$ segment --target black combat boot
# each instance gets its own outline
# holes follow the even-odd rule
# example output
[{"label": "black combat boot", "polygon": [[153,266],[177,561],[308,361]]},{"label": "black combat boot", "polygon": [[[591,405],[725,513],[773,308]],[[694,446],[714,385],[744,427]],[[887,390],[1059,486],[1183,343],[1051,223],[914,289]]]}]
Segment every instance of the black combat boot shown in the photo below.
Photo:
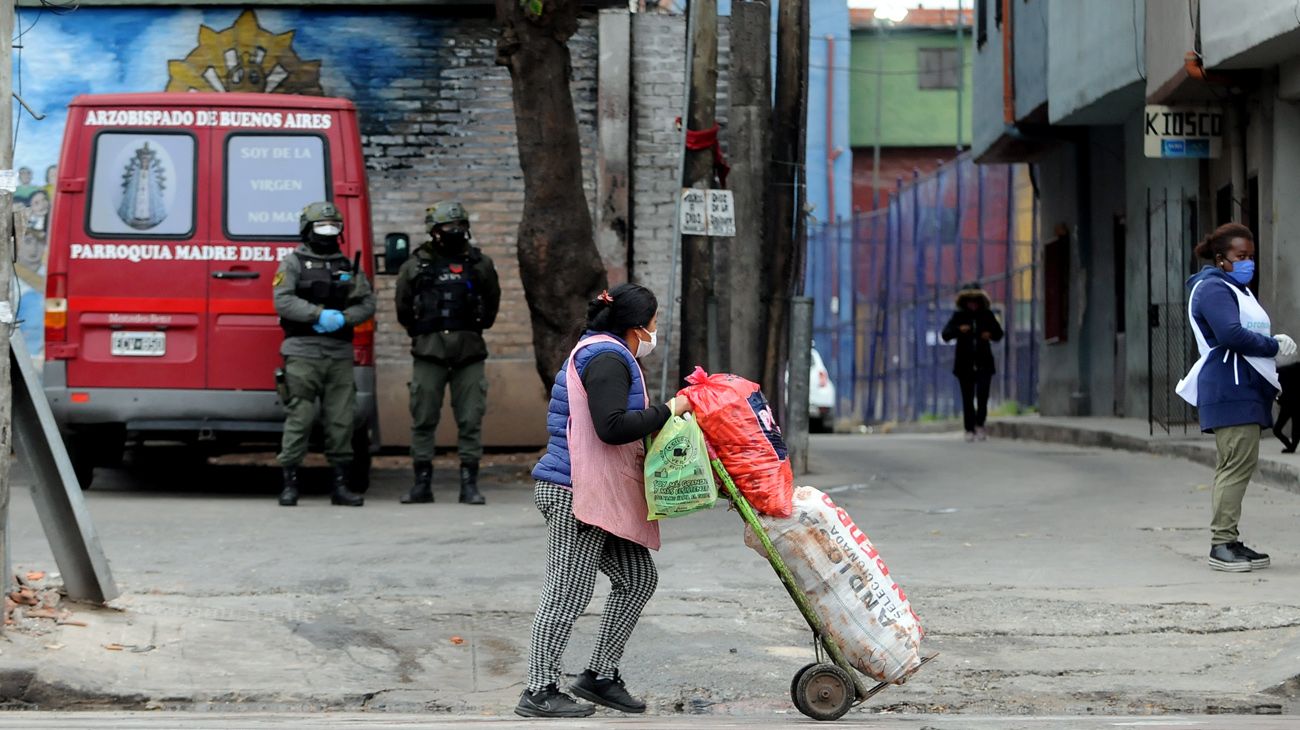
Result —
[{"label": "black combat boot", "polygon": [[358,507],[364,505],[364,497],[349,491],[349,476],[351,472],[350,465],[344,464],[335,464],[333,468],[333,490],[330,501],[334,505]]},{"label": "black combat boot", "polygon": [[431,462],[425,461],[418,461],[414,463],[415,482],[408,495],[402,497],[400,502],[404,504],[423,503],[431,503],[435,501],[432,489],[432,483],[433,467]]},{"label": "black combat boot", "polygon": [[283,486],[282,491],[279,496],[279,504],[282,506],[297,506],[299,495],[297,466],[282,466],[282,480]]},{"label": "black combat boot", "polygon": [[479,468],[479,463],[461,464],[460,470],[461,488],[459,502],[465,504],[481,505],[485,504],[485,499],[478,489],[477,483]]}]

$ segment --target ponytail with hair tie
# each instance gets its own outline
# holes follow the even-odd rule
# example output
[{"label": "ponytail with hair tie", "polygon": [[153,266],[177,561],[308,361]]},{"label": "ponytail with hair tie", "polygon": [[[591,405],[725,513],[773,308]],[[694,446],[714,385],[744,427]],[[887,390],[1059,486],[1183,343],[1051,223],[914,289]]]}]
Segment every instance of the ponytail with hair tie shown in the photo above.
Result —
[{"label": "ponytail with hair tie", "polygon": [[658,303],[654,294],[644,287],[629,282],[614,287],[613,291],[603,290],[590,301],[585,326],[586,331],[604,332],[622,337],[627,330],[647,326],[655,316],[658,308]]}]

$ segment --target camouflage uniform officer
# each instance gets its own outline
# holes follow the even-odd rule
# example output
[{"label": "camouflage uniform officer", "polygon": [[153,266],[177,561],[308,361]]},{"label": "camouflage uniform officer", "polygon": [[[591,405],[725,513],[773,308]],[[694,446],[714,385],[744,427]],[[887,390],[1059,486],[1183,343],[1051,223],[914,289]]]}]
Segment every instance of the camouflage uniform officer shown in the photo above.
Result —
[{"label": "camouflage uniform officer", "polygon": [[484,504],[477,483],[481,453],[481,423],[486,407],[485,359],[489,357],[482,333],[493,325],[500,306],[500,286],[492,260],[470,242],[469,219],[464,207],[457,201],[442,201],[427,209],[425,222],[430,237],[401,268],[396,285],[396,309],[398,318],[412,338],[413,371],[410,386],[410,400],[415,483],[403,503],[433,503],[432,464],[435,437],[445,390],[450,385],[452,405],[459,431],[460,503]]},{"label": "camouflage uniform officer", "polygon": [[298,501],[298,467],[307,451],[309,437],[315,420],[317,399],[322,403],[326,455],[333,469],[332,505],[361,506],[365,499],[349,490],[356,394],[353,372],[353,328],[374,317],[375,300],[365,273],[342,253],[339,244],[343,223],[339,209],[331,202],[315,202],[304,208],[300,215],[301,246],[282,260],[273,281],[275,307],[286,336],[280,350],[285,359],[286,414],[279,462],[283,468],[283,489],[278,502],[291,507]]}]

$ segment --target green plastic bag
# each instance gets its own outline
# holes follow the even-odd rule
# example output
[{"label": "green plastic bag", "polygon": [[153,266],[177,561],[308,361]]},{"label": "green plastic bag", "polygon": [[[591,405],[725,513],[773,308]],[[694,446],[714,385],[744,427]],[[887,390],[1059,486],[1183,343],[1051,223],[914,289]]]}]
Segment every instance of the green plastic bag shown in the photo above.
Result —
[{"label": "green plastic bag", "polygon": [[688,415],[672,417],[652,442],[647,451],[644,472],[648,520],[652,521],[668,517],[676,517],[712,507],[718,495],[703,433],[696,421]]}]

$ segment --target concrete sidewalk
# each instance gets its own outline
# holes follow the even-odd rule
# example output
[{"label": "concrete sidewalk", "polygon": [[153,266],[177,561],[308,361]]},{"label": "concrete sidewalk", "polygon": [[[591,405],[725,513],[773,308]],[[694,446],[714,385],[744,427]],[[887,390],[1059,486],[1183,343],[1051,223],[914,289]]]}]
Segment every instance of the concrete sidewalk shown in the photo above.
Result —
[{"label": "concrete sidewalk", "polygon": [[[1070,418],[1022,416],[990,420],[988,428],[990,436],[1096,448],[1107,448],[1184,459],[1213,468],[1218,457],[1213,436],[1201,433],[1197,424],[1189,424],[1186,430],[1176,426],[1170,434],[1156,428],[1154,435],[1146,420],[1101,417],[1085,418]],[[1300,495],[1300,454],[1284,454],[1270,431],[1265,431],[1261,447],[1259,471],[1256,480]]]}]

